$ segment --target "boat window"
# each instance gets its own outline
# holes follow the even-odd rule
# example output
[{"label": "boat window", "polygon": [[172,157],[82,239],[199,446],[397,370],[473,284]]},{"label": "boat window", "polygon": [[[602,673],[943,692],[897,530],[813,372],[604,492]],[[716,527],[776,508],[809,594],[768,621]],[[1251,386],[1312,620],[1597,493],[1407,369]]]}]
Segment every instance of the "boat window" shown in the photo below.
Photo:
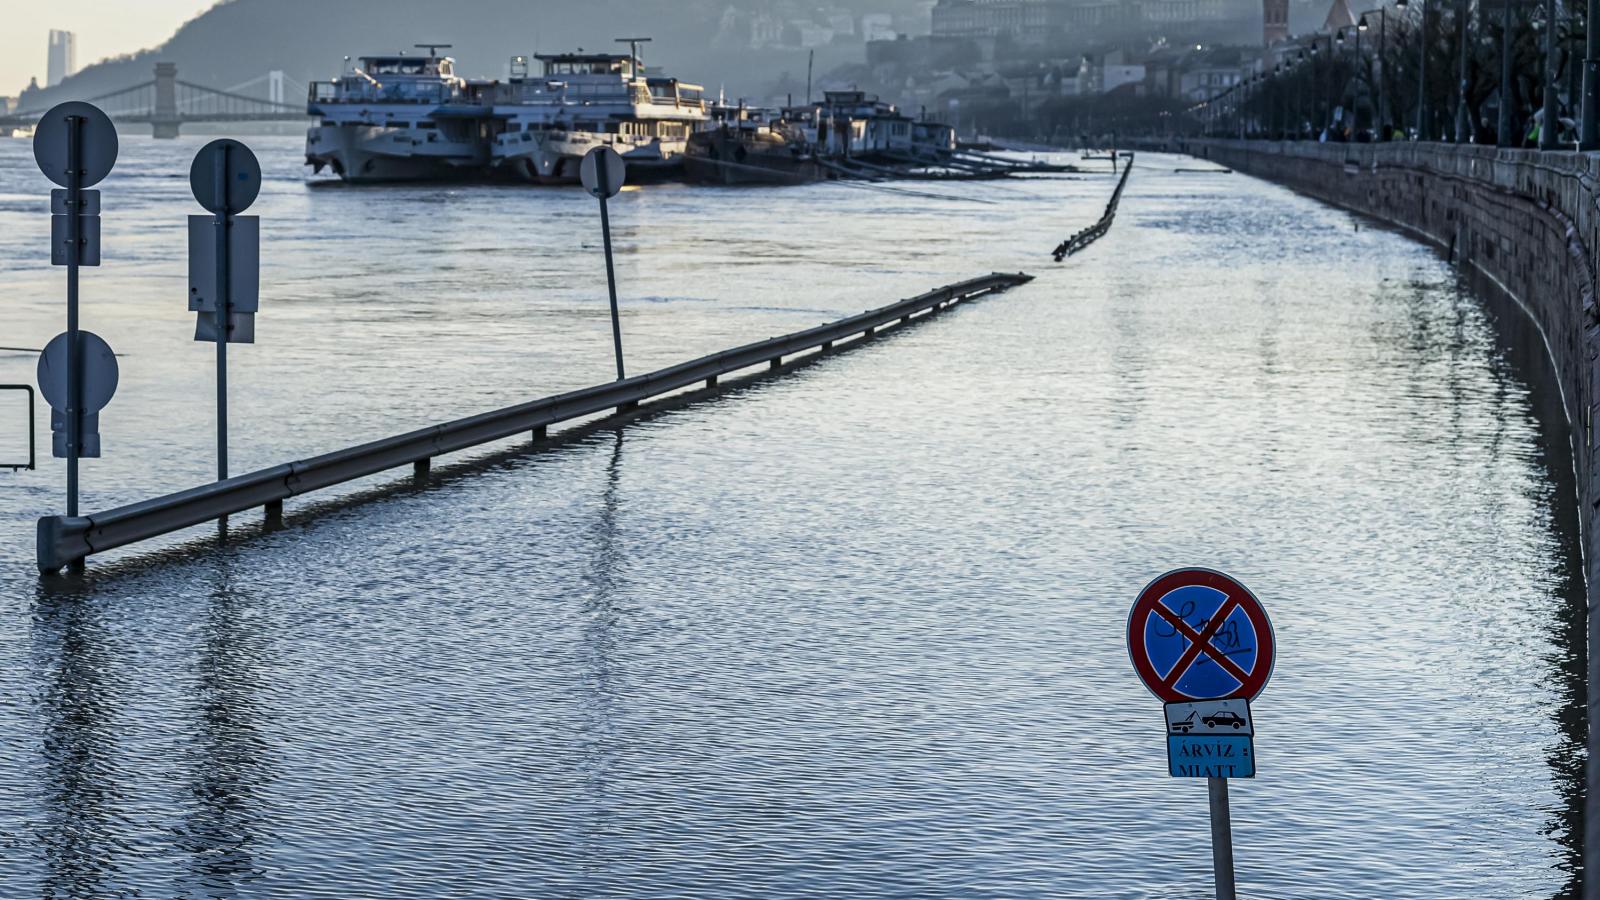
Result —
[{"label": "boat window", "polygon": [[429,60],[421,58],[405,58],[369,58],[364,60],[364,69],[368,74],[376,76],[383,75],[419,75],[428,74],[429,66]]}]

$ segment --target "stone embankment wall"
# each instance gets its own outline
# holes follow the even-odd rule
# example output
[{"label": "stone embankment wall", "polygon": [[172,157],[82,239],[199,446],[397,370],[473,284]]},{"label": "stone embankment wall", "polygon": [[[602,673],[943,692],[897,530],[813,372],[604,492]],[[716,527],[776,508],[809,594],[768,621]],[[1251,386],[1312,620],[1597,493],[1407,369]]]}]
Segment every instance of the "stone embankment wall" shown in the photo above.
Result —
[{"label": "stone embankment wall", "polygon": [[[1502,332],[1523,350],[1550,363],[1544,378],[1534,378],[1535,402],[1546,418],[1565,419],[1561,433],[1570,439],[1587,596],[1589,752],[1585,805],[1584,869],[1600,874],[1600,727],[1595,727],[1600,704],[1600,519],[1600,463],[1594,433],[1600,387],[1600,312],[1595,303],[1595,277],[1600,255],[1600,154],[1506,150],[1481,146],[1426,143],[1348,144],[1218,140],[1176,140],[1163,147],[1206,159],[1373,218],[1439,247],[1494,301],[1507,307]],[[1600,897],[1600,875],[1586,877],[1583,897]]]}]

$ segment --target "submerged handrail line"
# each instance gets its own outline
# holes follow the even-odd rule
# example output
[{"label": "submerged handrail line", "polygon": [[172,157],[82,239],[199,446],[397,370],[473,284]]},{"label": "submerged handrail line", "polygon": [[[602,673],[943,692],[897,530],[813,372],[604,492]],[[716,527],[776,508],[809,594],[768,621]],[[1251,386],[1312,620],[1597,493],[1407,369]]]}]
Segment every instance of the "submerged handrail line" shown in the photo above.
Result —
[{"label": "submerged handrail line", "polygon": [[1101,218],[1096,223],[1081,231],[1059,244],[1052,253],[1056,262],[1061,262],[1067,257],[1079,252],[1108,232],[1114,221],[1123,191],[1133,168],[1133,155],[1128,153],[1126,165]]},{"label": "submerged handrail line", "polygon": [[89,556],[259,507],[279,516],[283,500],[410,464],[424,472],[433,457],[530,432],[541,434],[551,425],[611,410],[630,411],[643,401],[703,382],[711,388],[720,376],[766,363],[778,368],[784,357],[815,349],[830,350],[835,342],[859,335],[871,336],[882,326],[911,320],[914,315],[1030,282],[1033,277],[1022,273],[994,273],[947,286],[840,320],[705,356],[644,375],[555,395],[374,441],[86,516],[45,516],[37,522],[37,562],[41,573],[54,573]]}]

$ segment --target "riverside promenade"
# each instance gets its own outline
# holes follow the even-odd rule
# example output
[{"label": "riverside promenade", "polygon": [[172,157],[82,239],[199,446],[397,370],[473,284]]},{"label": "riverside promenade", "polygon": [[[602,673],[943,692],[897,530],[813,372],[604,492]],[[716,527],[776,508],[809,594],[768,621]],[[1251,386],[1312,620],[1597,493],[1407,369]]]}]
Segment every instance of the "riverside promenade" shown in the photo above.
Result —
[{"label": "riverside promenade", "polygon": [[[1584,553],[1587,623],[1572,623],[1588,630],[1588,721],[1593,724],[1600,689],[1600,618],[1595,612],[1600,589],[1600,453],[1595,440],[1596,403],[1600,401],[1600,313],[1595,300],[1595,275],[1600,257],[1600,155],[1433,143],[1332,144],[1292,141],[1181,139],[1151,149],[1171,149],[1212,161],[1380,221],[1441,249],[1497,310],[1502,339],[1536,370],[1530,376],[1539,413],[1568,439],[1577,489],[1577,515]],[[1588,740],[1583,855],[1585,872],[1600,872],[1600,733],[1591,726]],[[1583,898],[1600,898],[1600,877],[1584,878]]]}]

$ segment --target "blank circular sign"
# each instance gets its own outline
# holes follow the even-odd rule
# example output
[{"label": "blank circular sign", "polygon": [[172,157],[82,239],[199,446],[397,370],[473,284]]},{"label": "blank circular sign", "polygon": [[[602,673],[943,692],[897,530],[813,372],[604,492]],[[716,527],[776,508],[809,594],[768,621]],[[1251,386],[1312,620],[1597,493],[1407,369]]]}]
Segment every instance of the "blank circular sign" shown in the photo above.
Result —
[{"label": "blank circular sign", "polygon": [[596,147],[587,153],[580,166],[580,180],[586,191],[597,198],[610,198],[616,196],[624,185],[626,176],[626,165],[621,156],[609,147]]},{"label": "blank circular sign", "polygon": [[79,187],[87,188],[102,181],[113,168],[118,152],[117,132],[110,119],[100,109],[86,102],[70,101],[55,106],[41,118],[35,130],[33,148],[37,164],[48,179],[64,188],[68,186],[68,145],[70,132],[76,127],[79,140],[81,181]]},{"label": "blank circular sign", "polygon": [[[190,178],[192,193],[201,206],[215,214],[235,214],[248,209],[258,197],[261,185],[261,171],[256,155],[245,145],[233,139],[218,139],[209,143],[197,153],[191,165]],[[219,185],[218,166],[223,170]]]},{"label": "blank circular sign", "polygon": [[[95,333],[79,330],[81,360],[83,413],[96,414],[107,405],[115,394],[119,377],[119,370],[115,355],[107,343]],[[37,374],[40,391],[53,409],[64,412],[68,406],[68,370],[67,359],[68,333],[61,333],[46,346],[39,359]]]}]

